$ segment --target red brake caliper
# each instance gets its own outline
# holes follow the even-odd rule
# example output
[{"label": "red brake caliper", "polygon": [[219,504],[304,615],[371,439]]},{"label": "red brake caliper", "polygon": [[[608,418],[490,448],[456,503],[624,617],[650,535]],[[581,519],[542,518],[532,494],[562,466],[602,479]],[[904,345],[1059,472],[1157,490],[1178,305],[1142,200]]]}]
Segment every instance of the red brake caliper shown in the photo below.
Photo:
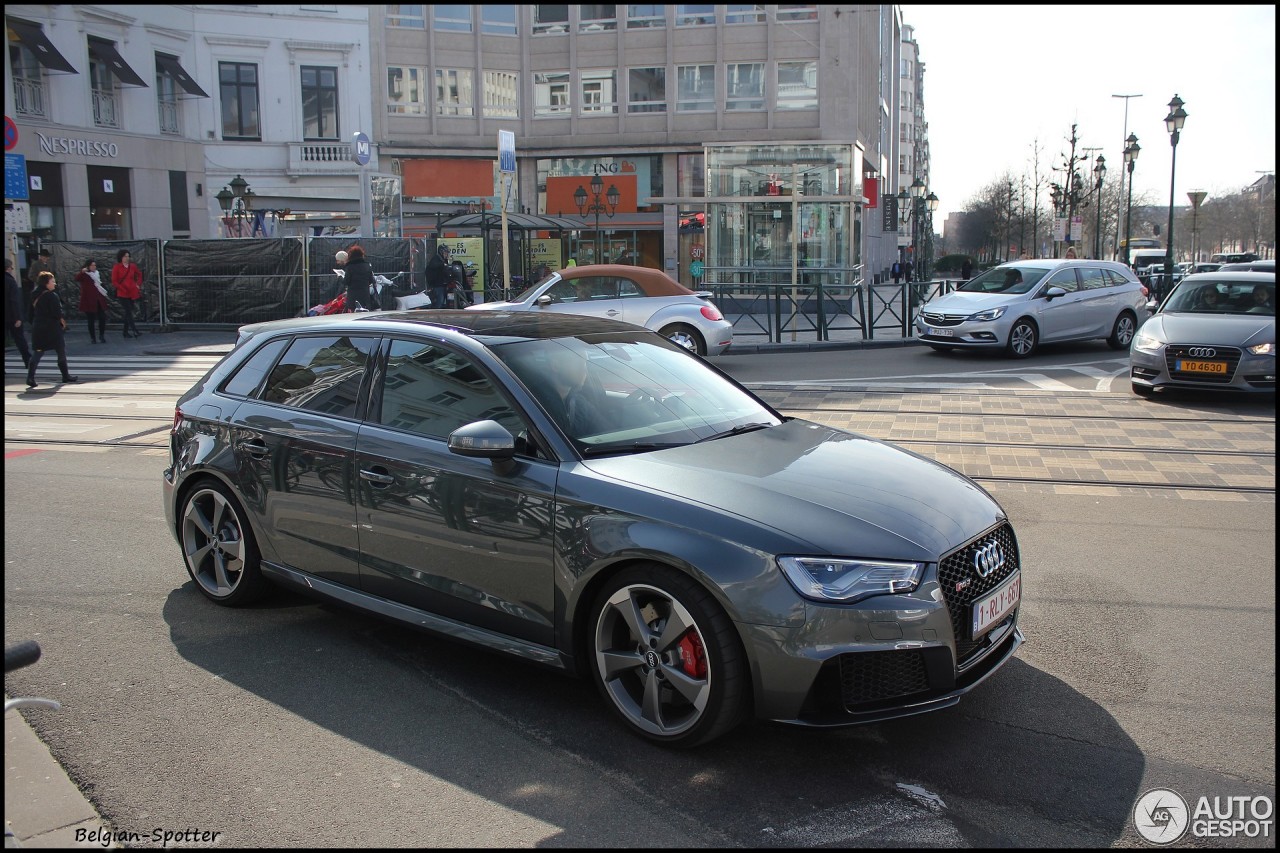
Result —
[{"label": "red brake caliper", "polygon": [[707,673],[707,667],[705,651],[700,638],[695,631],[689,630],[677,645],[678,647],[683,669],[690,677],[699,678],[705,678]]}]

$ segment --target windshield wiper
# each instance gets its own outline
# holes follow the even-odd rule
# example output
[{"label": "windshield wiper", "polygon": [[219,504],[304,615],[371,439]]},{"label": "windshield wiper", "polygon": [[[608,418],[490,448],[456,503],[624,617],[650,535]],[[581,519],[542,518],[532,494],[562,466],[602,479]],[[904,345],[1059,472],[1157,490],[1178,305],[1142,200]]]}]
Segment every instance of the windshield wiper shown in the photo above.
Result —
[{"label": "windshield wiper", "polygon": [[587,457],[641,452],[685,446],[684,443],[666,443],[636,442],[634,443],[593,446],[589,446],[581,449],[581,454]]},{"label": "windshield wiper", "polygon": [[736,426],[728,430],[711,435],[697,440],[694,444],[742,434],[771,427],[773,424],[758,422],[753,422]]}]

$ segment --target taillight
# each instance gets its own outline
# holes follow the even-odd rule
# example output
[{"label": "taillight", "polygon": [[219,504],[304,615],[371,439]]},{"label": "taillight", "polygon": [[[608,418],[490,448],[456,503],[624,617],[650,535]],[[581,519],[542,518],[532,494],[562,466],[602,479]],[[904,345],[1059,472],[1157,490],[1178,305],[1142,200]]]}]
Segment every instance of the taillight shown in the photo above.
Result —
[{"label": "taillight", "polygon": [[717,322],[722,320],[723,318],[719,311],[715,308],[710,306],[702,306],[700,309],[702,315],[708,320]]},{"label": "taillight", "polygon": [[177,433],[182,421],[182,411],[176,407],[173,422],[172,431]]}]

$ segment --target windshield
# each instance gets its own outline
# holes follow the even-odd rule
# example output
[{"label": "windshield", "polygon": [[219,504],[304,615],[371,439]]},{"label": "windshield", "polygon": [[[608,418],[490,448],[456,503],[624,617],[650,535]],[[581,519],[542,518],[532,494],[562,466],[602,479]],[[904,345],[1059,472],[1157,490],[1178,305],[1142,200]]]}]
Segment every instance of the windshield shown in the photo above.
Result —
[{"label": "windshield", "polygon": [[1175,288],[1161,309],[1161,313],[1238,314],[1251,314],[1275,316],[1275,282],[1220,281],[1207,277],[1198,281],[1185,280]]},{"label": "windshield", "polygon": [[991,269],[974,278],[957,288],[961,292],[992,293],[1027,293],[1049,272],[1045,268],[1011,265],[1005,265]]},{"label": "windshield", "polygon": [[547,413],[584,456],[629,453],[688,444],[751,427],[769,427],[783,422],[771,409],[721,375],[703,361],[652,333],[616,333],[569,338],[525,341],[493,347],[496,353],[531,391]]}]

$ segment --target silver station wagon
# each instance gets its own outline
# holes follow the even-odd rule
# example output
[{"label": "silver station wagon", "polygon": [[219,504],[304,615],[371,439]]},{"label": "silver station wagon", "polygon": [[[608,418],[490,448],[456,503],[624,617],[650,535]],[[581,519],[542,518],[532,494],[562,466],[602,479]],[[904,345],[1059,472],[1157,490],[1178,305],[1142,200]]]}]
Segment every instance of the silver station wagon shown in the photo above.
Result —
[{"label": "silver station wagon", "polygon": [[654,331],[603,318],[525,311],[412,311],[306,317],[246,327],[237,347],[178,401],[162,487],[166,517],[195,590],[222,606],[246,605],[277,583],[345,603],[421,629],[595,681],[603,700],[630,732],[664,745],[687,748],[724,734],[749,716],[813,726],[831,726],[888,719],[948,707],[994,672],[1018,649],[1022,575],[1018,542],[1004,510],[979,485],[941,464],[868,437],[781,414],[706,361]]}]

